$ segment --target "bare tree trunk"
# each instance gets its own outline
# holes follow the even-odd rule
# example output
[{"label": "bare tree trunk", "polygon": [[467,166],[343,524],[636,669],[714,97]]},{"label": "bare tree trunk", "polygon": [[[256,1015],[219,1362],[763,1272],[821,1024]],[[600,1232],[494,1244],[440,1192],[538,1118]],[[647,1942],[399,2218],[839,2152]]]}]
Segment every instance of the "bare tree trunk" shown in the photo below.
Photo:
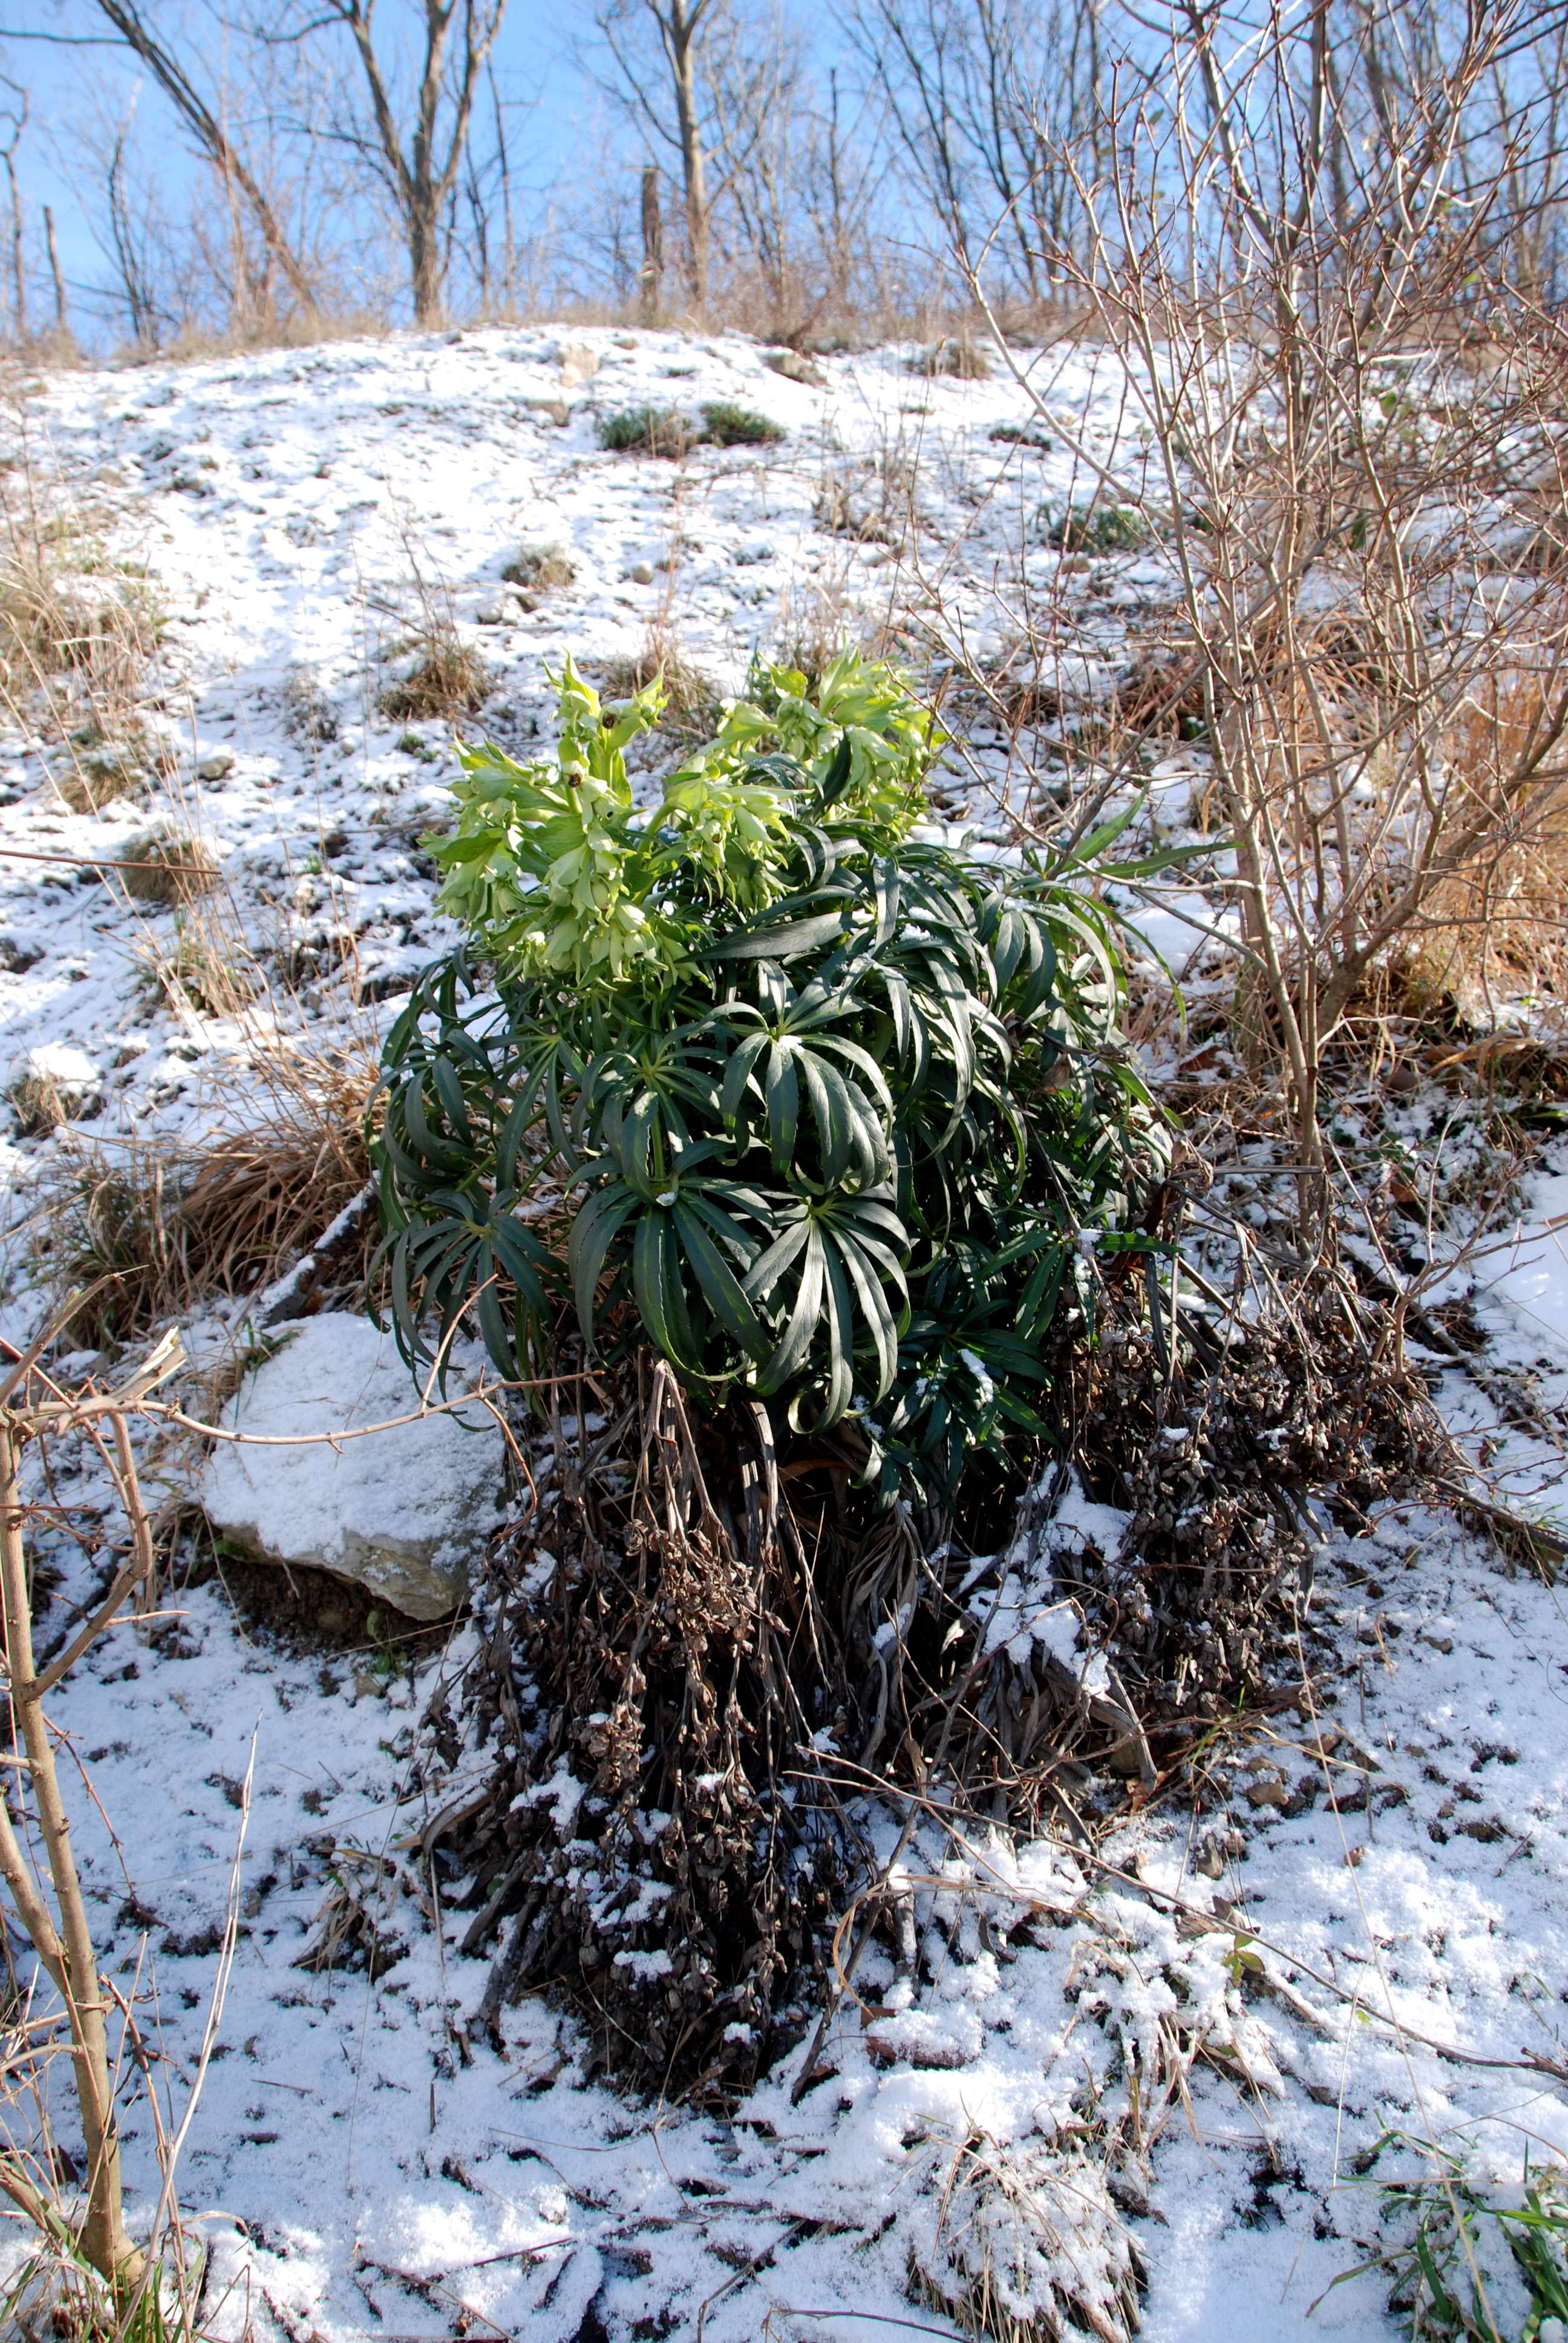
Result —
[{"label": "bare tree trunk", "polygon": [[[506,0],[421,0],[426,41],[410,130],[406,144],[387,68],[376,46],[372,17],[374,0],[333,0],[332,15],[353,35],[369,99],[378,169],[397,206],[408,258],[410,294],[417,324],[431,327],[440,318],[446,275],[443,223],[467,151],[475,95],[504,15]],[[447,87],[447,55],[452,27],[462,6],[460,48],[450,92]],[[439,123],[444,100],[449,100],[450,113],[444,133]]]},{"label": "bare tree trunk", "polygon": [[663,271],[662,219],[659,196],[659,173],[656,165],[644,167],[641,178],[641,226],[643,259],[639,273],[640,313],[644,325],[655,325],[659,313]]},{"label": "bare tree trunk", "polygon": [[23,206],[15,166],[15,154],[26,124],[30,106],[26,93],[5,77],[5,87],[15,94],[15,108],[5,107],[3,116],[7,133],[0,150],[8,185],[11,216],[11,258],[15,332],[18,344],[25,344],[27,337],[27,322]]},{"label": "bare tree trunk", "polygon": [[25,343],[28,330],[27,317],[23,207],[13,156],[8,151],[5,156],[11,206],[11,256],[14,307],[17,341]]},{"label": "bare tree trunk", "polygon": [[672,70],[682,166],[689,250],[689,285],[694,307],[700,311],[707,301],[709,273],[709,219],[705,158],[699,124],[695,52],[697,35],[703,11],[699,5],[689,13],[684,0],[668,0],[668,12],[660,17],[660,27]]},{"label": "bare tree trunk", "polygon": [[64,337],[70,334],[65,292],[57,247],[53,213],[50,206],[44,206],[42,215],[44,225],[45,246],[52,280],[56,330]]}]

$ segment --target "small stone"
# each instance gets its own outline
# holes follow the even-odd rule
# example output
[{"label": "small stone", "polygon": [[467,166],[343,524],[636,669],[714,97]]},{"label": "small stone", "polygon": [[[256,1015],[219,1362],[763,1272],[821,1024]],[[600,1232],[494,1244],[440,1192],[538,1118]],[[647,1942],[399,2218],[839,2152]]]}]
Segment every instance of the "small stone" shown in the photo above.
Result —
[{"label": "small stone", "polygon": [[196,768],[197,778],[203,781],[218,782],[227,778],[235,769],[236,759],[232,752],[219,751],[200,759]]},{"label": "small stone", "polygon": [[646,562],[641,562],[633,566],[625,573],[629,581],[644,586],[654,583],[655,572],[653,566]]},{"label": "small stone", "polygon": [[598,373],[600,362],[597,352],[584,345],[568,345],[562,350],[559,361],[559,370],[563,383],[571,386],[589,380]]},{"label": "small stone", "polygon": [[1250,1805],[1256,1809],[1281,1809],[1286,1805],[1290,1797],[1289,1786],[1282,1776],[1259,1776],[1245,1785],[1245,1795]]},{"label": "small stone", "polygon": [[806,387],[824,387],[827,378],[820,369],[798,352],[785,349],[766,353],[764,362],[774,372],[783,377]]},{"label": "small stone", "polygon": [[482,626],[494,627],[504,623],[508,615],[506,609],[498,604],[485,604],[478,608],[476,615],[477,623]]}]

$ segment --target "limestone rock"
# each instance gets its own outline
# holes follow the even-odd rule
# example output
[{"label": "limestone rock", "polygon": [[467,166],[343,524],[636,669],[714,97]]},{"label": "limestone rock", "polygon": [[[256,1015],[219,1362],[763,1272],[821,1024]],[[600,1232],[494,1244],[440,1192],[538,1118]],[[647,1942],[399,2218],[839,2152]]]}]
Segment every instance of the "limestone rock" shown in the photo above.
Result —
[{"label": "limestone rock", "polygon": [[259,1444],[291,1434],[342,1433],[415,1414],[419,1396],[391,1340],[357,1314],[325,1312],[286,1329],[284,1345],[250,1375],[224,1412],[224,1427],[253,1435],[257,1443],[216,1443],[201,1481],[200,1500],[216,1530],[260,1560],[327,1570],[363,1586],[375,1599],[417,1620],[433,1620],[451,1613],[466,1596],[469,1564],[496,1520],[504,1469],[503,1438],[484,1405],[434,1414],[336,1443]]},{"label": "limestone rock", "polygon": [[799,353],[788,348],[764,354],[764,364],[778,375],[802,386],[819,387],[825,386],[827,378],[821,369]]}]

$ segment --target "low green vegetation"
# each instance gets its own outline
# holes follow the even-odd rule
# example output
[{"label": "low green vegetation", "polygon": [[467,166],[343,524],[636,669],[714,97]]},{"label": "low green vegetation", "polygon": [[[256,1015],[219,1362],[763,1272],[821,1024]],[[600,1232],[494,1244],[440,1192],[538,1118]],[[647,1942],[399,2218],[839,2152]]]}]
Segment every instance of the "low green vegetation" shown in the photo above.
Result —
[{"label": "low green vegetation", "polygon": [[[1117,1031],[1123,983],[1112,929],[1088,884],[1117,824],[1069,857],[1002,865],[922,838],[923,782],[943,738],[895,669],[842,654],[810,689],[799,670],[764,669],[647,810],[633,800],[624,751],[659,716],[660,685],[606,708],[568,661],[559,683],[560,741],[554,758],[518,765],[491,748],[465,750],[453,833],[428,842],[447,874],[441,900],[467,940],[425,973],[386,1044],[387,1116],[377,1158],[394,1322],[406,1354],[427,1368],[470,1312],[501,1373],[524,1378],[554,1363],[563,1307],[599,1356],[651,1343],[699,1398],[750,1393],[787,1429],[839,1432],[887,1494],[916,1483],[950,1493],[973,1452],[1046,1435],[1059,1357],[1093,1324],[1089,1252],[1148,1247],[1138,1219],[1167,1154],[1162,1129]],[[546,1172],[566,1200],[547,1222],[528,1217]]]},{"label": "low green vegetation", "polygon": [[703,405],[699,423],[671,408],[642,404],[601,417],[598,426],[599,445],[608,451],[678,459],[693,447],[706,443],[720,447],[775,445],[787,437],[782,427],[760,413],[732,401],[716,401]]},{"label": "low green vegetation", "polygon": [[749,445],[756,446],[777,445],[787,437],[782,427],[763,414],[734,402],[720,401],[705,404],[701,409],[707,440],[719,447]]},{"label": "low green vegetation", "polygon": [[616,411],[600,417],[598,428],[600,447],[609,452],[639,454],[671,458],[682,457],[699,436],[697,428],[676,409],[644,404]]},{"label": "low green vegetation", "polygon": [[1383,2214],[1395,2237],[1373,2264],[1363,2264],[1348,2277],[1375,2266],[1391,2280],[1390,2301],[1414,2343],[1559,2343],[1568,2321],[1568,2172],[1555,2160],[1528,2163],[1519,2186],[1505,2191],[1476,2184],[1457,2155],[1390,2135],[1378,2148],[1421,2146],[1429,2167],[1416,2177],[1382,2183]]},{"label": "low green vegetation", "polygon": [[1064,511],[1047,507],[1041,517],[1045,543],[1060,551],[1104,554],[1141,550],[1150,542],[1151,532],[1143,513],[1127,505],[1091,502],[1074,505]]}]

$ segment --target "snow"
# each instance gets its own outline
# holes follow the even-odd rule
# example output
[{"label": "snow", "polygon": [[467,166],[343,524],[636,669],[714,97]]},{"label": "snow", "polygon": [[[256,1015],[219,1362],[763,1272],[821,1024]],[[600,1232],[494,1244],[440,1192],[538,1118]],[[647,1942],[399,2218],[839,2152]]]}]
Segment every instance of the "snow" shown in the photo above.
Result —
[{"label": "snow", "polygon": [[[212,2247],[204,2316],[216,2338],[651,2335],[805,2343],[960,2329],[908,2288],[910,2251],[940,2255],[934,2206],[969,2140],[1070,2179],[1085,2111],[1126,2138],[1151,2343],[1371,2343],[1399,2331],[1364,2261],[1380,2207],[1358,2161],[1388,2128],[1449,2144],[1503,2180],[1568,2143],[1561,2084],[1506,2061],[1563,2057],[1568,1726],[1563,1594],[1441,1515],[1395,1511],[1320,1563],[1317,1625],[1345,1654],[1322,1709],[1214,1748],[1198,1805],[1155,1800],[1093,1858],[1060,1839],[960,1848],[934,1828],[899,1854],[919,1965],[869,1964],[834,2015],[821,2077],[791,2102],[801,2049],[728,2118],[633,2103],[587,2079],[581,2032],[538,1999],[508,2009],[494,2044],[471,2026],[487,1978],[428,1883],[424,1908],[390,1883],[428,1815],[410,1761],[434,1667],[461,1665],[472,1631],[454,1628],[439,1663],[300,1653],[246,1624],[219,1581],[170,1591],[162,1621],[106,1637],[58,1694],[58,1720],[94,1781],[75,1827],[108,1973],[136,2002],[168,2124],[191,2091],[225,1926],[237,1931],[226,2004],[178,2181]],[[99,878],[43,860],[0,860],[0,1067],[44,1051],[94,1076],[82,1129],[108,1151],[193,1135],[246,1111],[246,1063],[276,1028],[373,1047],[418,966],[447,939],[417,847],[451,766],[444,727],[387,721],[376,703],[427,613],[450,614],[496,672],[487,723],[516,749],[548,717],[548,664],[630,657],[664,624],[696,666],[734,689],[754,646],[891,614],[1000,653],[1024,585],[1048,598],[1067,575],[1036,523],[1086,494],[1069,454],[991,442],[1026,407],[1015,385],[916,379],[902,350],[823,360],[824,390],[781,380],[745,339],[575,330],[508,327],[47,378],[25,402],[32,461],[59,468],[120,550],[146,562],[166,623],[168,770],[144,801],[73,814],[16,739],[0,744],[0,842],[15,854],[111,859],[161,816],[197,830],[223,863],[219,895],[190,912],[130,904]],[[1539,1403],[1525,1429],[1457,1363],[1442,1368],[1441,1403],[1473,1449],[1505,1438],[1510,1485],[1553,1503],[1568,1368],[1568,1165],[1562,1144],[1526,1190],[1519,1232],[1477,1270],[1474,1306],[1497,1365]],[[486,1476],[476,1437],[437,1420],[357,1443],[221,1455],[280,1552],[335,1522],[391,1525]],[[297,1384],[268,1418],[278,1429],[406,1412],[411,1386],[368,1326],[305,1322],[280,1359]],[[594,418],[614,407],[725,397],[762,408],[789,431],[781,447],[699,451],[682,468],[598,451]],[[1144,460],[1115,367],[1078,344],[1031,363],[1056,411],[1125,468]],[[222,1017],[148,987],[148,948],[172,953],[206,919],[267,974],[258,1003]],[[865,482],[889,456],[918,464],[920,524],[902,555],[816,526],[824,481]],[[1082,681],[1112,669],[1147,556],[1063,610],[1062,671]],[[1097,1666],[1042,1558],[1018,1556],[995,1634],[1040,1639],[1076,1673]],[[3,1331],[37,1323],[23,1225],[57,1155],[50,1140],[0,1142],[10,1218]],[[1230,978],[1200,887],[1191,881],[1132,917],[1172,970]],[[382,1945],[375,1973],[307,1965],[324,1902],[352,1888]],[[1017,769],[994,754],[940,808],[1002,850]],[[528,611],[502,598],[500,570],[524,544],[567,551],[577,578]],[[145,2213],[158,2188],[152,2120],[134,2077],[124,2093],[130,2189]],[[1107,1547],[1121,1520],[1070,1492],[1058,1528]],[[59,1502],[107,1513],[91,1462],[60,1472]],[[61,1602],[91,1596],[95,1565],[60,1537]],[[1173,2096],[1160,2081],[1171,2043],[1203,2050]],[[330,737],[299,725],[302,674],[327,707]],[[1282,1805],[1248,1800],[1259,1759],[1285,1785]],[[1425,2036],[1500,2066],[1448,2060],[1386,2019]]]},{"label": "snow", "polygon": [[1527,1186],[1528,1211],[1515,1230],[1505,1267],[1496,1280],[1495,1293],[1527,1329],[1568,1344],[1568,1172],[1535,1176]]}]

